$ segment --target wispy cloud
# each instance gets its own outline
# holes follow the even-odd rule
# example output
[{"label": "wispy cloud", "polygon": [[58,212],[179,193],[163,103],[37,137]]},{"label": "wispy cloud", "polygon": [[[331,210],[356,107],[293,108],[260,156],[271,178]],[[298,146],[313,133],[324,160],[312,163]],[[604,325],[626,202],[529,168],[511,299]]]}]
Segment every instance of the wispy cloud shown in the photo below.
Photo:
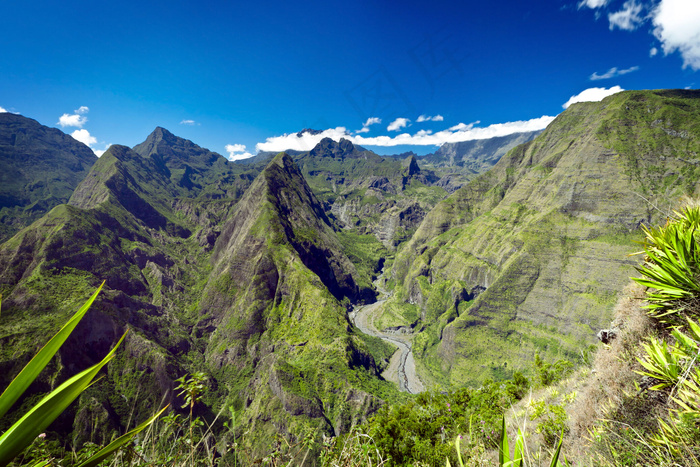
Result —
[{"label": "wispy cloud", "polygon": [[[627,31],[635,31],[645,24],[651,22],[650,31],[659,42],[665,55],[678,52],[683,60],[683,68],[689,67],[696,71],[700,69],[700,1],[694,0],[627,0],[619,11],[610,11],[608,5],[610,0],[583,0],[578,3],[579,9],[586,7],[596,10],[596,19],[600,16],[602,11],[608,11],[609,28],[612,30],[616,28]],[[649,52],[650,57],[656,56],[660,49],[653,45]]]},{"label": "wispy cloud", "polygon": [[387,128],[388,131],[398,131],[401,129],[406,127],[410,121],[410,119],[406,118],[402,118],[400,117],[391,122]]},{"label": "wispy cloud", "polygon": [[431,116],[421,115],[417,118],[416,122],[423,122],[430,121],[439,122],[444,120],[444,117],[438,114],[439,115]]},{"label": "wispy cloud", "polygon": [[358,134],[362,133],[366,133],[370,131],[370,126],[372,125],[379,124],[383,121],[379,118],[375,117],[369,117],[363,125],[361,129],[356,131],[355,133]]},{"label": "wispy cloud", "polygon": [[641,14],[643,9],[642,4],[637,3],[636,0],[628,0],[623,5],[622,10],[609,14],[608,19],[610,23],[609,27],[612,31],[616,26],[622,30],[633,31],[642,25],[645,19]]},{"label": "wispy cloud", "polygon": [[183,119],[182,121],[181,119],[180,125],[194,126],[199,124],[195,121],[190,119]]},{"label": "wispy cloud", "polygon": [[614,78],[620,76],[637,71],[641,68],[638,66],[634,66],[626,69],[621,69],[621,70],[616,67],[612,67],[606,72],[600,75],[595,72],[588,78],[592,81],[601,80]]},{"label": "wispy cloud", "polygon": [[619,86],[614,86],[610,88],[595,87],[587,89],[578,94],[571,97],[562,107],[566,109],[572,104],[580,102],[596,102],[600,101],[606,97],[625,90]]},{"label": "wispy cloud", "polygon": [[254,155],[246,151],[246,146],[242,144],[227,144],[225,147],[226,152],[229,154],[228,159],[231,161],[246,159],[254,156]]},{"label": "wispy cloud", "polygon": [[578,8],[580,9],[586,7],[591,9],[595,9],[603,7],[607,4],[609,0],[583,0],[578,3]]},{"label": "wispy cloud", "polygon": [[268,138],[265,142],[256,144],[256,151],[281,151],[289,149],[293,150],[306,151],[310,150],[324,138],[328,137],[336,141],[345,138],[358,145],[388,147],[404,145],[439,146],[446,143],[491,138],[491,137],[504,136],[515,133],[541,130],[554,120],[554,116],[543,116],[535,119],[494,124],[484,127],[478,127],[478,122],[467,124],[461,123],[441,131],[421,130],[414,134],[404,133],[394,136],[385,136],[367,137],[351,134],[343,127],[328,129],[318,134],[313,134],[306,132],[300,134],[294,133]]},{"label": "wispy cloud", "polygon": [[2,107],[0,107],[0,113],[7,113],[8,111]]}]

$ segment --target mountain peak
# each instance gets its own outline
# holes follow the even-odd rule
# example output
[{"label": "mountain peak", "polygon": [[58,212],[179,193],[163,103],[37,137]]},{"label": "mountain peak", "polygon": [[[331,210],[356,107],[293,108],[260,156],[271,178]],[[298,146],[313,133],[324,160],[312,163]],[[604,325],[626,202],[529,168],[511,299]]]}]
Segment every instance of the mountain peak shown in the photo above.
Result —
[{"label": "mountain peak", "polygon": [[[190,141],[175,135],[165,128],[157,126],[148,136],[144,142],[137,145],[132,149],[146,158],[145,152],[151,152],[159,143],[163,142],[169,145],[180,145],[178,146],[188,145],[197,146]],[[146,147],[150,149],[150,151],[145,151]]]},{"label": "mountain peak", "polygon": [[[287,153],[280,153],[271,161],[246,192],[237,205],[230,221],[226,224],[215,246],[212,261],[216,268],[228,268],[230,264],[239,264],[243,257],[249,258],[264,254],[271,245],[288,245],[307,268],[316,274],[332,294],[339,300],[345,297],[357,300],[360,291],[355,281],[356,269],[342,252],[342,248],[320,203],[308,185],[297,165]],[[242,284],[254,271],[231,271]]]},{"label": "mountain peak", "polygon": [[318,135],[324,132],[320,130],[309,129],[311,128],[306,128],[297,133],[297,137],[303,137],[304,134],[314,135]]},{"label": "mountain peak", "polygon": [[420,173],[420,168],[418,165],[417,160],[415,154],[411,154],[402,161],[402,167],[404,167],[404,172],[405,176],[410,177],[416,174]]},{"label": "mountain peak", "polygon": [[162,127],[156,127],[152,133],[147,137],[145,141],[133,147],[133,151],[143,157],[152,159],[161,170],[169,177],[172,170],[187,170],[201,174],[209,170],[216,164],[226,164],[226,159],[219,154],[199,146],[189,140],[179,137]]},{"label": "mountain peak", "polygon": [[341,159],[354,156],[362,151],[350,141],[342,137],[339,142],[337,142],[330,138],[326,137],[321,140],[310,152],[310,156],[331,157]]}]

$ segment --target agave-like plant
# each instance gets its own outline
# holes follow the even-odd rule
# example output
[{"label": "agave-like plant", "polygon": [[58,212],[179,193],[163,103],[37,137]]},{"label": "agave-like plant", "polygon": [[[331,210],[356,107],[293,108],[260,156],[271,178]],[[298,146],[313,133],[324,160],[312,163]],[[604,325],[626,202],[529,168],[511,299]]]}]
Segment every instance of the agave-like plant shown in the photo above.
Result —
[{"label": "agave-like plant", "polygon": [[[25,449],[89,386],[102,368],[114,357],[116,350],[125,338],[126,332],[114,347],[100,362],[72,377],[44,397],[22,417],[0,436],[0,466],[4,467]],[[89,299],[78,311],[34,357],[14,379],[0,396],[0,418],[4,416],[36,378],[67,339],[93,303],[104,284],[104,281]],[[151,424],[168,407],[166,406],[147,421],[115,440],[82,463],[77,467],[90,467],[95,466],[122,447],[132,438]]]},{"label": "agave-like plant", "polygon": [[645,234],[644,247],[645,260],[642,266],[637,268],[643,277],[633,279],[640,284],[650,288],[647,292],[648,310],[650,315],[663,321],[676,322],[681,314],[698,314],[697,297],[700,293],[700,248],[695,234],[700,226],[700,207],[688,207],[680,212],[674,212],[677,217],[663,226],[655,228],[643,228]]}]

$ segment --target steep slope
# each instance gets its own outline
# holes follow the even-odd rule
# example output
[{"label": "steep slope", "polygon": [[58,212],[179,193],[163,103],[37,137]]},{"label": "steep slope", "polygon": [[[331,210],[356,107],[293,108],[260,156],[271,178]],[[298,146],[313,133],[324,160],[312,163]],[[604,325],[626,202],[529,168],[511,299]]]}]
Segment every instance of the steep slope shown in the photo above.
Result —
[{"label": "steep slope", "polygon": [[445,143],[434,153],[426,155],[421,159],[424,163],[436,167],[463,167],[476,173],[480,173],[494,166],[501,157],[514,147],[534,139],[541,131],[515,133],[510,135],[485,139],[467,141],[455,143]]},{"label": "steep slope", "polygon": [[85,177],[97,158],[88,147],[57,129],[47,127],[32,119],[9,113],[0,113],[0,243],[45,214],[57,205],[66,202],[79,182]]},{"label": "steep slope", "polygon": [[133,151],[145,158],[151,160],[161,174],[170,179],[172,183],[180,189],[181,196],[211,199],[237,199],[242,195],[260,169],[252,168],[229,163],[222,155],[201,147],[186,139],[177,137],[164,128],[157,127],[147,138],[144,142],[134,146]]},{"label": "steep slope", "polygon": [[576,104],[563,113],[536,139],[512,150],[490,171],[466,185],[430,212],[395,262],[393,274],[398,286],[393,302],[387,306],[382,324],[412,326],[416,331],[414,350],[425,373],[446,384],[477,383],[488,377],[500,378],[531,361],[536,350],[551,359],[561,355],[574,360],[582,345],[592,341],[596,331],[608,322],[616,296],[632,272],[635,259],[626,256],[638,238],[638,226],[658,221],[681,194],[697,191],[700,124],[700,91],[623,92],[598,103]]},{"label": "steep slope", "polygon": [[[0,329],[0,386],[5,386],[43,341],[104,278],[107,286],[48,374],[33,389],[41,393],[103,356],[125,329],[130,329],[123,351],[109,366],[109,376],[83,396],[77,409],[54,428],[66,438],[103,440],[134,419],[144,419],[164,398],[173,399],[173,381],[187,372],[204,371],[208,377],[209,397],[198,413],[210,421],[225,402],[242,411],[236,423],[248,435],[239,441],[257,456],[271,452],[272,430],[295,441],[313,426],[319,433],[339,433],[377,408],[382,399],[397,397],[396,387],[380,379],[378,363],[390,353],[382,343],[358,334],[345,317],[350,302],[375,300],[371,290],[357,282],[355,266],[348,260],[323,210],[292,160],[280,154],[253,182],[249,167],[223,165],[210,152],[164,135],[154,150],[138,152],[115,144],[97,161],[71,198],[0,246],[0,293],[4,294]],[[210,197],[209,184],[219,183],[223,198]],[[191,185],[172,175],[177,169],[189,174]],[[237,205],[236,192],[246,183],[251,186]]]},{"label": "steep slope", "polygon": [[[108,436],[110,429],[126,424],[131,416],[142,418],[161,402],[163,395],[172,396],[172,380],[191,370],[183,357],[196,347],[190,332],[197,319],[196,306],[210,268],[208,259],[225,216],[234,203],[239,183],[251,183],[253,176],[246,168],[219,166],[215,158],[210,171],[222,176],[212,182],[235,178],[231,184],[222,184],[223,199],[209,199],[199,190],[176,183],[156,151],[143,156],[124,146],[114,145],[95,163],[90,172],[75,190],[68,204],[59,206],[0,246],[0,291],[3,295],[3,319],[0,323],[0,341],[4,352],[0,357],[0,384],[5,384],[31,356],[46,334],[56,330],[66,317],[102,280],[106,280],[106,288],[69,345],[61,350],[61,360],[53,373],[46,376],[40,390],[67,378],[105,352],[125,328],[133,329],[126,341],[126,355],[109,368],[113,375],[101,387],[86,395],[74,417],[68,417],[60,431],[68,434],[74,424],[73,436]],[[170,151],[169,164],[194,165],[200,154],[209,152],[175,137],[173,145],[193,148],[192,153]],[[94,427],[84,421],[93,419],[105,421]],[[204,163],[196,167],[202,174],[208,171]],[[167,151],[169,147],[161,145],[158,151]]]},{"label": "steep slope", "polygon": [[172,208],[173,196],[179,191],[150,161],[123,146],[113,145],[94,165],[88,175],[76,189],[68,204],[62,204],[0,246],[0,291],[3,295],[3,319],[0,325],[0,366],[7,370],[0,372],[0,385],[5,385],[45,340],[102,280],[106,280],[106,288],[67,345],[62,348],[59,361],[36,389],[41,391],[68,378],[102,356],[125,329],[132,329],[125,343],[125,351],[110,368],[110,376],[104,383],[85,394],[74,416],[64,417],[64,426],[56,429],[66,435],[70,431],[78,441],[92,436],[105,437],[111,435],[109,430],[125,426],[131,415],[143,419],[165,396],[172,398],[172,381],[186,371],[178,357],[185,355],[194,344],[188,333],[196,315],[189,316],[187,290],[196,297],[198,280],[208,271],[207,263],[199,258],[207,252],[192,233],[197,226],[176,215]]},{"label": "steep slope", "polygon": [[242,423],[256,435],[243,442],[259,453],[269,451],[274,440],[273,431],[301,439],[301,427],[310,425],[317,431],[336,434],[345,431],[355,419],[375,410],[380,402],[369,392],[392,393],[389,383],[378,381],[379,370],[366,343],[372,341],[357,334],[348,321],[345,304],[358,298],[373,300],[372,291],[359,289],[354,280],[355,268],[344,255],[319,203],[311,192],[299,170],[289,156],[282,154],[274,158],[242,198],[218,239],[211,258],[213,269],[200,304],[201,319],[196,328],[207,338],[206,361],[219,381],[225,384],[228,394],[227,403],[243,410]]}]

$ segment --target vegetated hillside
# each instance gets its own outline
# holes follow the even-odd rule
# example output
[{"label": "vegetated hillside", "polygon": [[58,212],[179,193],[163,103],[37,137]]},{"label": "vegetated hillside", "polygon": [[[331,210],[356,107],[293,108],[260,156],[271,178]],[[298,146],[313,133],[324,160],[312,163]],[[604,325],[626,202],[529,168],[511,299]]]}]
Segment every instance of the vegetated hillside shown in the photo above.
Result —
[{"label": "vegetated hillside", "polygon": [[457,386],[505,376],[532,360],[537,349],[549,359],[559,356],[574,360],[581,350],[609,320],[613,303],[632,271],[636,260],[626,256],[639,238],[639,224],[650,225],[664,216],[656,207],[668,210],[680,195],[697,191],[700,136],[700,91],[643,91],[619,93],[600,102],[571,105],[536,139],[512,150],[490,171],[470,182],[431,211],[397,258],[392,271],[397,291],[385,309],[382,326],[410,325],[415,332],[414,351],[425,375],[445,384]]},{"label": "vegetated hillside", "polygon": [[215,246],[212,258],[213,270],[199,305],[200,317],[196,332],[206,336],[205,361],[219,381],[229,389],[228,403],[244,411],[240,419],[251,436],[241,442],[256,448],[261,455],[272,450],[276,433],[291,434],[292,438],[303,437],[301,416],[306,419],[315,432],[339,434],[376,409],[382,402],[371,393],[390,396],[396,389],[389,383],[378,380],[380,370],[372,354],[373,349],[384,355],[387,349],[377,340],[361,335],[348,322],[346,306],[352,301],[374,301],[374,292],[358,285],[358,276],[353,265],[341,251],[341,246],[322,209],[299,170],[289,156],[281,154],[271,161],[240,201]]},{"label": "vegetated hillside", "polygon": [[294,157],[312,189],[323,203],[329,217],[347,232],[356,235],[374,235],[389,251],[408,239],[427,212],[448,193],[443,189],[432,185],[438,179],[431,171],[420,170],[414,155],[401,160],[389,157],[385,158],[343,139],[339,143],[325,137],[319,144],[310,151]]},{"label": "vegetated hillside", "polygon": [[[47,338],[103,279],[107,281],[104,291],[60,354],[51,371],[32,389],[40,393],[102,357],[126,328],[131,330],[120,354],[109,366],[109,376],[82,396],[79,406],[54,427],[66,439],[102,441],[112,429],[123,430],[130,419],[143,419],[166,399],[172,399],[173,380],[189,372],[202,371],[208,376],[208,396],[199,414],[209,419],[227,403],[237,410],[247,436],[238,441],[251,456],[269,452],[276,432],[292,442],[313,426],[317,435],[345,430],[355,419],[373,411],[381,401],[372,394],[393,398],[398,390],[379,379],[376,361],[383,361],[390,351],[380,342],[357,335],[344,315],[349,301],[373,300],[373,294],[345,255],[320,206],[293,162],[281,155],[259,174],[248,167],[228,163],[221,157],[158,128],[146,141],[133,150],[115,144],[98,160],[66,204],[62,204],[0,246],[0,292],[4,298],[0,334],[0,386],[5,386]],[[248,193],[236,204],[242,191]]]},{"label": "vegetated hillside", "polygon": [[87,146],[58,130],[41,125],[37,121],[23,116],[5,112],[0,114],[0,242],[5,241],[21,229],[48,212],[56,205],[67,202],[78,183],[85,177],[97,158]]},{"label": "vegetated hillside", "polygon": [[516,146],[527,142],[536,137],[542,131],[532,131],[491,138],[453,143],[446,143],[441,146],[435,152],[419,158],[420,165],[435,172],[440,178],[436,185],[443,187],[451,193],[455,191],[479,174],[488,170],[496,164],[504,154]]},{"label": "vegetated hillside", "polygon": [[[234,202],[240,179],[250,184],[254,176],[240,168],[226,193],[231,199],[209,200],[198,191],[173,183],[168,173],[151,156],[144,157],[126,147],[114,145],[95,163],[88,175],[75,190],[68,204],[62,204],[0,246],[0,292],[4,296],[0,337],[2,345],[0,384],[7,384],[45,339],[103,279],[107,281],[106,288],[70,343],[61,350],[61,360],[53,375],[47,375],[41,390],[52,381],[61,381],[105,353],[125,327],[134,328],[127,342],[128,357],[115,369],[114,378],[105,383],[119,389],[96,391],[100,411],[111,414],[108,421],[96,428],[98,432],[110,429],[110,422],[125,423],[132,409],[127,404],[136,404],[136,415],[148,414],[171,388],[171,381],[185,372],[181,358],[194,345],[189,331],[196,321],[195,305],[210,267],[207,260],[224,217]],[[94,427],[84,425],[84,417],[79,413],[75,423],[77,436],[89,434]],[[87,410],[83,403],[79,412]],[[183,154],[183,164],[189,161]]]}]

